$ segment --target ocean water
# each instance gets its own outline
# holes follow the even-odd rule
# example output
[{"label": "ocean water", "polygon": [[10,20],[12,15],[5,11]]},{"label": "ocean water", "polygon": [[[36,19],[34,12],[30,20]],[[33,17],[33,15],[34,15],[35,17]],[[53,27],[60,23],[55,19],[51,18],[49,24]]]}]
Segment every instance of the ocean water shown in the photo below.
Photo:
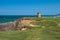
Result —
[{"label": "ocean water", "polygon": [[25,17],[36,17],[36,15],[0,15],[0,23],[12,22],[18,19]]},{"label": "ocean water", "polygon": [[[0,15],[0,23],[12,22],[18,19],[25,17],[38,17],[35,15]],[[44,17],[57,17],[54,15],[41,15]]]}]

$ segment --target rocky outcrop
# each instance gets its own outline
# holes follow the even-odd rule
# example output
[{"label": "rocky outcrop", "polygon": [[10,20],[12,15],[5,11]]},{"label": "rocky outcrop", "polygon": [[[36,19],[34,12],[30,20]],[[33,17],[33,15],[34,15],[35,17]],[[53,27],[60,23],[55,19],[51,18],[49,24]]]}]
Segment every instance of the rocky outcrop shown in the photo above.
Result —
[{"label": "rocky outcrop", "polygon": [[18,30],[22,30],[27,29],[27,26],[34,26],[30,23],[32,22],[35,21],[29,18],[23,18],[18,20],[17,20],[13,22],[6,23],[0,24],[0,31],[7,31]]},{"label": "rocky outcrop", "polygon": [[15,26],[14,25],[13,23],[2,23],[4,24],[0,24],[0,30],[3,31],[8,31],[13,30]]},{"label": "rocky outcrop", "polygon": [[21,30],[24,28],[30,27],[34,26],[30,23],[35,21],[30,18],[22,18],[22,19],[17,21],[16,24],[18,24],[17,27]]},{"label": "rocky outcrop", "polygon": [[56,16],[60,18],[60,14],[56,14],[58,15]]}]

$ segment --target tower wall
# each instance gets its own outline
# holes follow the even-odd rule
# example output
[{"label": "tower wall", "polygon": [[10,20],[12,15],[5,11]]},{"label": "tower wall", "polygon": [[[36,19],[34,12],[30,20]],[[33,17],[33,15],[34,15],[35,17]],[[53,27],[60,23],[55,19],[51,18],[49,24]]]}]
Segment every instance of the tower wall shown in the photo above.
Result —
[{"label": "tower wall", "polygon": [[41,17],[41,15],[38,11],[37,16],[37,17]]}]

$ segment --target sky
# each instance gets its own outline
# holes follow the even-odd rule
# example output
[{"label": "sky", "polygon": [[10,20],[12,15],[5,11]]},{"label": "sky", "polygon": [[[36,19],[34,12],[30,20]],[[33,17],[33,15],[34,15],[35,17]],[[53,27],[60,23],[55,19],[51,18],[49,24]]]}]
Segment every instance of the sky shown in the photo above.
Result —
[{"label": "sky", "polygon": [[39,12],[40,12],[41,15],[55,15],[60,13],[60,0],[0,0],[0,15],[36,15],[38,11]]}]

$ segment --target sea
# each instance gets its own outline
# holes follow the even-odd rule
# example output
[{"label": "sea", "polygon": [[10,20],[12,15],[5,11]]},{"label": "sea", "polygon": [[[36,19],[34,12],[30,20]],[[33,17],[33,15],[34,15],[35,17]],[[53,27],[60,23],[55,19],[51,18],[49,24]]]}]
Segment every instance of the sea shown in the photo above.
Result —
[{"label": "sea", "polygon": [[[20,19],[24,17],[37,17],[37,15],[0,15],[0,23],[12,22],[18,19]],[[56,17],[56,15],[42,15],[42,17]]]}]

